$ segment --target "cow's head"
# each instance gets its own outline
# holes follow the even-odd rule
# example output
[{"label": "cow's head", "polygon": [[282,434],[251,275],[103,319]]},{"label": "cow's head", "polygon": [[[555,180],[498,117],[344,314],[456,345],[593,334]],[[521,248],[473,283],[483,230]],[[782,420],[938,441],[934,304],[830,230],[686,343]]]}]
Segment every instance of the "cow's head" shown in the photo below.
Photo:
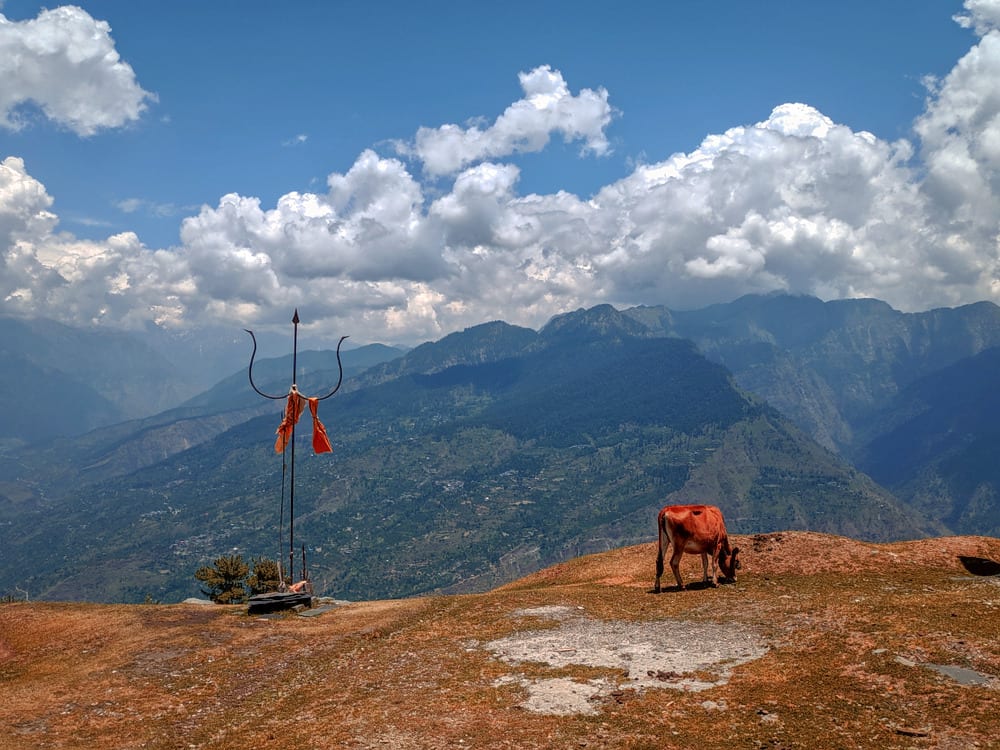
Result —
[{"label": "cow's head", "polygon": [[720,556],[720,566],[725,577],[735,581],[737,577],[737,572],[741,567],[741,563],[738,557],[740,550],[738,547],[734,547],[728,555],[724,554]]}]

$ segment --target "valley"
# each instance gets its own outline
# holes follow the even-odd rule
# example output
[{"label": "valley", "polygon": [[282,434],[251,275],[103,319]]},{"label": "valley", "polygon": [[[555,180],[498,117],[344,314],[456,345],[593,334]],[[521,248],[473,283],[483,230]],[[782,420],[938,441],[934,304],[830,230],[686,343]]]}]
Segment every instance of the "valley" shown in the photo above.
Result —
[{"label": "valley", "polygon": [[[996,363],[989,345],[1000,338],[1000,309],[987,305],[906,315],[875,301],[826,302],[772,294],[696,311],[601,306],[556,317],[539,332],[493,321],[402,352],[372,345],[344,352],[345,387],[320,410],[335,445],[333,454],[311,455],[306,426],[299,433],[295,534],[321,593],[352,599],[483,591],[562,560],[653,539],[655,512],[669,502],[709,502],[722,506],[733,533],[752,534],[784,530],[816,531],[876,542],[960,533],[1000,535],[1000,509],[991,453],[993,401],[986,395]],[[171,602],[200,594],[192,571],[224,553],[247,558],[287,556],[281,458],[271,448],[282,405],[264,401],[250,390],[244,370],[170,410],[85,433],[5,450],[0,457],[0,515],[8,540],[0,573],[0,591],[49,600]],[[304,393],[325,391],[338,376],[332,352],[304,352],[298,380]],[[258,379],[269,393],[286,389],[290,359],[261,360]],[[947,431],[950,443],[935,439],[929,429]],[[940,452],[913,453],[937,440]],[[854,441],[823,443],[834,432]],[[967,394],[960,400],[933,402],[950,393]],[[984,387],[953,386],[962,379]],[[889,437],[902,427],[907,439]]]}]

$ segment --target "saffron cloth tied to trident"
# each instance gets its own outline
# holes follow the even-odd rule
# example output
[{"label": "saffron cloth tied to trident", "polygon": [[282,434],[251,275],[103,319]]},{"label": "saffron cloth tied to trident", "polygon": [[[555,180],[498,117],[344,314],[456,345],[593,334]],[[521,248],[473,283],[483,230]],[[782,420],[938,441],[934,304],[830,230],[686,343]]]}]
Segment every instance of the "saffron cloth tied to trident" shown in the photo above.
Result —
[{"label": "saffron cloth tied to trident", "polygon": [[318,454],[333,451],[325,428],[318,416],[318,407],[319,397],[304,397],[297,391],[297,386],[293,384],[288,395],[283,418],[276,431],[277,437],[274,448],[276,453],[283,453],[294,431],[295,426],[304,409],[305,403],[308,402],[313,422],[313,436],[312,441],[314,452]]},{"label": "saffron cloth tied to trident", "polygon": [[[343,368],[340,355],[341,346],[348,336],[342,336],[337,344],[336,355],[339,371],[338,382],[328,394],[318,397],[305,397],[299,391],[297,385],[297,333],[300,319],[296,308],[292,319],[293,333],[292,381],[287,394],[279,395],[268,394],[259,389],[253,381],[252,369],[257,349],[256,338],[251,330],[245,329],[253,341],[253,348],[248,369],[248,376],[251,386],[256,393],[268,399],[274,400],[287,399],[282,421],[276,431],[275,452],[284,454],[286,447],[290,447],[289,512],[290,525],[289,538],[289,575],[294,573],[294,500],[295,478],[295,427],[307,402],[312,416],[313,428],[312,444],[315,454],[332,452],[332,447],[325,428],[318,418],[318,403],[334,395],[340,389],[343,379]],[[305,578],[305,566],[303,558],[303,578]],[[282,497],[282,516],[284,502]]]}]

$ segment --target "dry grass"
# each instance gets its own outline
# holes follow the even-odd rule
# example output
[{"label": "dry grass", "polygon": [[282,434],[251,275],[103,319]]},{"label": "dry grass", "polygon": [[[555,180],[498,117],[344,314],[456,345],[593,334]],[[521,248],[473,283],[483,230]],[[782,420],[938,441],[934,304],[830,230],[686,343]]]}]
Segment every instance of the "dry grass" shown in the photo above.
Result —
[{"label": "dry grass", "polygon": [[[647,544],[571,561],[486,594],[356,603],[313,617],[255,618],[240,608],[169,605],[0,604],[0,748],[926,748],[1000,748],[1000,578],[971,576],[958,561],[960,555],[1000,560],[1000,540],[969,536],[876,546],[809,532],[738,538],[744,565],[739,584],[650,595],[655,547]],[[593,704],[595,712],[553,716],[525,709],[529,682],[557,678],[570,685],[622,682],[622,670],[582,663],[552,666],[543,658],[516,666],[502,661],[484,644],[519,633],[559,627],[559,622],[522,611],[559,605],[593,620],[710,630],[706,623],[731,625],[767,645],[766,655],[734,667],[728,680],[701,692],[677,689],[665,678],[661,689],[608,689]],[[926,665],[955,665],[991,678],[982,684],[966,686]],[[700,575],[700,563],[685,557],[685,576],[692,581]],[[718,679],[718,669],[687,677]]]}]

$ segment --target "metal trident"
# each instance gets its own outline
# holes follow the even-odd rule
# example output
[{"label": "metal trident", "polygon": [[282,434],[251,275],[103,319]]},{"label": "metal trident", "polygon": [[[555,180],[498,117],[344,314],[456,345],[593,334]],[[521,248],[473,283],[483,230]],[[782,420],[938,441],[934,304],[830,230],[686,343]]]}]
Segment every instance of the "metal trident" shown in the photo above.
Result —
[{"label": "metal trident", "polygon": [[[253,342],[253,348],[248,369],[248,376],[250,384],[254,391],[263,397],[273,400],[286,399],[292,393],[298,394],[297,381],[297,345],[298,327],[300,320],[296,307],[292,320],[293,331],[292,382],[288,393],[280,395],[273,395],[263,392],[254,382],[252,375],[252,370],[257,350],[257,343],[253,330],[243,329],[250,335]],[[291,446],[289,490],[289,575],[294,581],[294,500],[295,478],[295,419],[291,424],[291,434],[289,442]],[[348,335],[340,338],[336,351],[339,373],[338,381],[331,391],[325,395],[317,398],[320,402],[332,396],[341,388],[343,380],[343,367],[340,355],[341,346]],[[305,574],[305,564],[303,559],[303,577]],[[279,556],[279,578],[280,576],[280,554]],[[281,522],[279,520],[279,535]]]}]

